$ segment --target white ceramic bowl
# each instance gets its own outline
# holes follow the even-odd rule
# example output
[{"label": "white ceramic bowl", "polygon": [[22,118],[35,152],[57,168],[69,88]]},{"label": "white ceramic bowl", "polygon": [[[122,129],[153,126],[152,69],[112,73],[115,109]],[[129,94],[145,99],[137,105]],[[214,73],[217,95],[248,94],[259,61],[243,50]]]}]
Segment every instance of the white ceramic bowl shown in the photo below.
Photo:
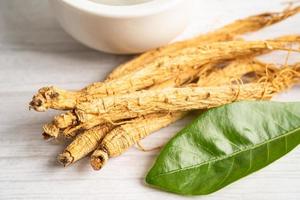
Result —
[{"label": "white ceramic bowl", "polygon": [[52,5],[55,15],[63,28],[78,41],[92,48],[106,52],[120,54],[126,54],[139,53],[168,43],[184,30],[187,24],[188,18],[188,5],[190,0],[152,0],[142,3],[131,5],[110,5],[93,2],[96,0],[49,0]]}]

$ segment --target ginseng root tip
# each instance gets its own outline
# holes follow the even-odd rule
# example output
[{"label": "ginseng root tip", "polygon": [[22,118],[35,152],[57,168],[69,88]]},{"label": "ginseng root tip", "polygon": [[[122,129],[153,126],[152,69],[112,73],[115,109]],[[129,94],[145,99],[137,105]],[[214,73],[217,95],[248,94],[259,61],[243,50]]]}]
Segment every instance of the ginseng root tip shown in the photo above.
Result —
[{"label": "ginseng root tip", "polygon": [[39,97],[35,96],[29,104],[29,109],[33,109],[39,112],[41,112],[45,111],[45,110],[42,105],[43,105],[43,99],[42,101]]},{"label": "ginseng root tip", "polygon": [[60,130],[55,125],[50,123],[51,124],[47,124],[43,126],[43,129],[44,131],[42,135],[46,141],[47,140],[58,138]]},{"label": "ginseng root tip", "polygon": [[44,98],[42,95],[38,94],[36,95],[32,98],[32,100],[29,104],[29,109],[34,109],[35,111],[42,112],[46,111],[49,108],[46,105],[45,101],[46,102],[45,96]]},{"label": "ginseng root tip", "polygon": [[33,96],[32,100],[29,104],[29,108],[32,109],[33,109],[39,112],[44,112],[49,108],[47,104],[48,102],[48,100],[56,98],[60,95],[56,92],[55,91],[54,87],[43,87],[45,88],[41,88],[36,95]]},{"label": "ginseng root tip", "polygon": [[58,155],[57,159],[59,163],[61,163],[65,167],[73,163],[74,159],[74,157],[72,156],[70,152],[66,151]]},{"label": "ginseng root tip", "polygon": [[102,150],[96,150],[91,157],[90,163],[93,169],[96,170],[100,170],[106,163],[108,159],[108,155],[107,152],[106,152]]}]

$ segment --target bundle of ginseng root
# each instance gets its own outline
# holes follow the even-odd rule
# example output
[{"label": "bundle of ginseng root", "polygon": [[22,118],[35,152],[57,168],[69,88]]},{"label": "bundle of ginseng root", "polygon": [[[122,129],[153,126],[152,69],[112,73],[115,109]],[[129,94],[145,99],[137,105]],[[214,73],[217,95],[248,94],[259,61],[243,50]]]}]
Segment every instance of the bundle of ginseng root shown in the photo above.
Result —
[{"label": "bundle of ginseng root", "polygon": [[45,125],[43,134],[46,139],[56,138],[60,135],[73,140],[58,158],[61,163],[66,166],[84,157],[94,151],[91,157],[91,164],[94,169],[99,169],[105,164],[109,157],[114,157],[119,155],[148,135],[182,118],[191,110],[203,110],[241,100],[254,100],[269,99],[277,93],[290,87],[299,81],[299,64],[281,67],[273,64],[268,64],[257,61],[254,57],[274,50],[299,51],[300,36],[286,36],[275,39],[262,41],[251,41],[235,40],[236,36],[249,32],[256,31],[264,27],[281,21],[299,12],[300,6],[278,13],[266,13],[234,22],[213,32],[185,41],[179,42],[147,52],[115,69],[104,82],[94,83],[78,91],[68,91],[54,87],[46,87],[39,90],[30,103],[30,107],[38,111],[44,111],[48,109],[70,110],[56,117],[51,123]]},{"label": "bundle of ginseng root", "polygon": [[[288,9],[278,13],[265,13],[236,21],[213,32],[185,41],[179,42],[154,50],[147,52],[136,58],[116,68],[109,76],[105,83],[95,83],[77,92],[69,92],[53,87],[47,87],[40,89],[31,102],[30,107],[38,111],[43,111],[49,108],[60,109],[64,110],[73,109],[81,97],[86,98],[87,95],[94,94],[102,95],[122,93],[148,88],[154,85],[163,84],[166,79],[178,79],[177,84],[179,86],[199,72],[191,62],[191,67],[187,68],[184,72],[175,68],[173,59],[169,59],[169,62],[163,60],[176,53],[179,54],[191,47],[196,47],[202,44],[211,42],[232,40],[236,36],[245,33],[258,30],[264,27],[281,21],[299,12],[300,6],[292,9]],[[78,120],[74,112],[68,112],[54,118],[52,122],[45,125],[43,134],[46,139],[51,138],[56,138],[61,131],[66,130],[66,135],[74,136],[75,133],[69,133],[75,129],[68,130],[73,126],[78,125]],[[166,57],[161,59],[163,63],[158,63],[158,68],[162,65],[171,66],[167,69],[155,70],[151,69],[151,64],[155,66],[155,61],[160,57]],[[178,75],[186,74],[186,79],[178,77]],[[91,123],[87,129],[95,126]],[[146,63],[149,67],[145,67]]]},{"label": "bundle of ginseng root", "polygon": [[[159,112],[139,117],[127,122],[125,124],[118,126],[113,126],[113,124],[109,123],[102,124],[88,130],[77,136],[71,144],[67,147],[63,153],[59,155],[59,161],[66,166],[74,162],[83,157],[97,148],[99,142],[104,138],[113,145],[113,141],[110,138],[114,137],[115,141],[123,143],[121,148],[118,148],[120,153],[124,151],[138,141],[151,133],[164,127],[184,117],[188,112],[177,112],[171,113],[163,112]],[[208,75],[204,75],[205,70],[203,70],[201,81],[207,80],[208,81],[212,78],[211,75],[215,76],[215,72],[219,78],[213,85],[222,85],[250,74],[252,73],[252,75],[247,77],[249,80],[254,81],[261,77],[265,74],[267,68],[269,72],[273,72],[277,69],[250,59],[241,59],[230,62],[224,69],[215,69]],[[175,86],[177,81],[169,81],[165,83],[154,87],[151,89],[156,89]],[[126,137],[127,133],[133,133],[128,135],[134,138],[132,139],[127,138],[125,143],[118,139],[114,136],[116,132],[121,133],[125,133],[125,135],[117,134],[121,139]],[[234,71],[235,73],[230,74],[228,73]],[[134,134],[138,134],[140,136],[134,136]],[[106,133],[113,129],[109,134]]]}]

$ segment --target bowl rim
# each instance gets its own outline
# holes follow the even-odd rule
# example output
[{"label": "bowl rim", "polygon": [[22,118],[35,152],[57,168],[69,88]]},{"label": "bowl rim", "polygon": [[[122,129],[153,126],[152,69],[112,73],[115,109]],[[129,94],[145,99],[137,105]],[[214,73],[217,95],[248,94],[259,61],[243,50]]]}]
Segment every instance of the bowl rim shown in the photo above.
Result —
[{"label": "bowl rim", "polygon": [[66,5],[81,11],[91,13],[99,16],[113,18],[131,18],[147,16],[152,15],[163,12],[183,2],[189,0],[153,0],[146,2],[137,4],[127,5],[110,5],[98,3],[94,2],[90,0],[54,0]]}]

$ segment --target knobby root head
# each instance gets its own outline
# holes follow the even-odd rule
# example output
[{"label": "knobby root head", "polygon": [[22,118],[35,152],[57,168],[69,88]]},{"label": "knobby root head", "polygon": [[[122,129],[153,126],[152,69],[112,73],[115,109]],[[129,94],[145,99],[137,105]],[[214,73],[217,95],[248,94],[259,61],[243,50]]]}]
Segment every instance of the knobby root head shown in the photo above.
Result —
[{"label": "knobby root head", "polygon": [[62,164],[63,166],[64,164],[64,167],[68,166],[73,163],[74,159],[74,158],[70,152],[68,151],[64,151],[63,153],[59,154],[57,158],[58,162]]},{"label": "knobby root head", "polygon": [[69,127],[64,130],[63,130],[62,134],[63,133],[64,138],[69,139],[71,139],[78,135],[79,133],[85,130],[86,129],[82,129],[82,123],[81,125],[73,126],[75,127],[71,126]]},{"label": "knobby root head", "polygon": [[90,163],[94,170],[100,170],[107,162],[109,157],[107,152],[101,149],[96,150],[92,155],[91,158]]},{"label": "knobby root head", "polygon": [[51,99],[57,98],[59,95],[59,93],[55,92],[55,91],[54,87],[43,87],[45,88],[41,88],[36,95],[33,96],[32,100],[29,104],[29,108],[32,109],[33,109],[39,112],[43,112],[47,110],[50,106],[49,101]]},{"label": "knobby root head", "polygon": [[47,124],[46,123],[43,127],[44,132],[43,133],[42,135],[46,141],[47,140],[58,138],[60,131],[60,129],[55,125],[51,123]]},{"label": "knobby root head", "polygon": [[69,111],[67,112],[54,117],[53,123],[58,127],[63,129],[71,126],[76,125],[78,124],[78,120],[75,112],[73,111]]}]

